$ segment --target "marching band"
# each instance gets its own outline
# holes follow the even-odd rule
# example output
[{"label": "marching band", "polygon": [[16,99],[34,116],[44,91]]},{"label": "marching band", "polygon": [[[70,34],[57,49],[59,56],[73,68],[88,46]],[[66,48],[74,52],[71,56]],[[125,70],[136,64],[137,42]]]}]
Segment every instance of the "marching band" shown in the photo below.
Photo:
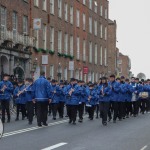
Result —
[{"label": "marching band", "polygon": [[52,113],[53,120],[56,120],[59,114],[59,118],[64,118],[65,110],[66,107],[67,116],[69,117],[69,124],[73,124],[76,125],[77,115],[79,119],[78,122],[83,123],[84,113],[88,114],[90,120],[94,120],[94,114],[96,111],[96,118],[102,118],[102,123],[105,127],[112,119],[115,124],[118,120],[121,121],[132,116],[137,117],[139,113],[143,114],[150,111],[150,80],[143,81],[145,80],[138,81],[140,79],[132,77],[131,80],[127,79],[123,76],[116,78],[115,75],[111,75],[109,78],[103,77],[99,79],[99,83],[94,83],[90,82],[86,84],[84,81],[78,80],[71,78],[70,82],[68,83],[61,80],[59,84],[57,80],[51,80],[45,78],[45,73],[41,71],[40,77],[35,81],[31,78],[27,78],[24,80],[19,80],[16,87],[9,81],[9,77],[6,73],[3,77],[3,79],[0,83],[0,99],[2,114],[2,122],[5,123],[6,122],[5,115],[7,112],[7,122],[9,123],[11,118],[10,113],[10,102],[13,96],[16,108],[16,121],[18,121],[20,112],[23,120],[27,117],[28,119],[28,123],[32,125],[34,114],[37,118],[37,124],[39,127],[48,125],[47,122],[48,114],[50,115]]}]

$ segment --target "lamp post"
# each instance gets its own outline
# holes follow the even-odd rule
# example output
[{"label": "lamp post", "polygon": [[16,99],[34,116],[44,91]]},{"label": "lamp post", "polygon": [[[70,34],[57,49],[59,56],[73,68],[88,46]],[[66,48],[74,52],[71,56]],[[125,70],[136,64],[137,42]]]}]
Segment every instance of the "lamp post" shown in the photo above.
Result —
[{"label": "lamp post", "polygon": [[37,63],[37,58],[35,58],[34,62],[33,62],[31,71],[30,71],[32,74],[33,77],[35,72],[36,71]]}]

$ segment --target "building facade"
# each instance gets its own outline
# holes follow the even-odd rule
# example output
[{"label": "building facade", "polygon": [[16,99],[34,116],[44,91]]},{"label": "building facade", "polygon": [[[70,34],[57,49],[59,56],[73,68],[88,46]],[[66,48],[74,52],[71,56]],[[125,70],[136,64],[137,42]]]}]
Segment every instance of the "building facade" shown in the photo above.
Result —
[{"label": "building facade", "polygon": [[121,53],[119,53],[119,59],[118,63],[119,67],[119,76],[125,76],[126,78],[130,78],[131,76],[131,70],[130,72],[131,68],[131,61],[129,57],[125,55],[124,55]]},{"label": "building facade", "polygon": [[31,52],[31,48],[33,45],[33,38],[30,36],[29,27],[30,6],[28,1],[26,0],[1,0],[0,3],[0,77],[5,73],[15,76],[18,78],[23,78],[27,76],[25,75],[30,75]]},{"label": "building facade", "polygon": [[[99,77],[104,75],[108,75],[108,30],[108,0],[76,0],[72,1],[68,0],[35,0],[32,3],[32,18],[41,18],[41,22],[42,26],[41,30],[33,30],[32,34],[35,40],[34,44],[32,61],[36,69],[34,73],[35,78],[39,76],[39,72],[42,70],[46,71],[46,76],[60,80],[61,79],[68,80],[72,77],[83,80],[88,81],[98,81]],[[74,67],[70,64],[74,63]],[[73,63],[68,63],[71,61]],[[46,62],[43,61],[46,60]]]}]

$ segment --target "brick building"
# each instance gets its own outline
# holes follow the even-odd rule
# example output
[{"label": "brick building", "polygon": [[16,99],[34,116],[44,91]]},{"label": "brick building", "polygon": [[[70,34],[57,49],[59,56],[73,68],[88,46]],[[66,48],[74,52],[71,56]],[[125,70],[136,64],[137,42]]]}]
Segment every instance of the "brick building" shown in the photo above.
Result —
[{"label": "brick building", "polygon": [[19,78],[24,78],[25,76],[30,74],[30,70],[31,56],[30,47],[33,46],[33,38],[30,37],[29,30],[29,14],[30,6],[28,2],[24,0],[1,0],[0,3],[0,77],[5,73],[7,73],[11,75],[14,75]]},{"label": "brick building", "polygon": [[[46,75],[59,80],[62,79],[68,80],[70,77],[74,77],[78,79],[83,79],[86,81],[97,81],[100,76],[108,75],[108,26],[108,16],[109,12],[108,7],[109,2],[105,0],[65,0],[6,0],[1,0],[0,3],[1,7],[0,14],[1,31],[0,42],[0,74],[9,73],[21,78],[33,75],[37,78],[41,70],[46,71]],[[33,30],[33,22],[35,18],[41,18],[41,30]],[[69,63],[71,60],[74,64],[73,71],[69,67]]]},{"label": "brick building", "polygon": [[117,58],[116,43],[117,39],[116,36],[117,26],[116,21],[113,21],[109,19],[108,22],[108,73],[111,74],[117,74],[117,69],[116,71],[117,65]]},{"label": "brick building", "polygon": [[[97,81],[100,76],[108,74],[108,55],[107,48],[108,50],[107,41],[108,17],[108,0],[99,0],[95,1],[91,0],[76,0],[72,1],[68,0],[34,0],[34,3],[32,3],[32,18],[41,18],[42,25],[42,29],[38,31],[33,31],[32,34],[35,38],[35,45],[33,53],[33,64],[36,64],[36,69],[34,74],[36,78],[42,69],[46,71],[46,75],[58,79],[64,79],[66,80],[73,76],[78,79],[83,79],[86,81]],[[74,61],[74,71],[69,70],[69,61]],[[42,65],[42,56],[45,55],[44,59],[48,59],[48,65]],[[89,71],[84,74],[84,70]]]},{"label": "brick building", "polygon": [[131,70],[130,72],[131,66],[131,61],[129,57],[125,55],[124,55],[121,53],[119,53],[119,59],[118,63],[119,67],[119,76],[125,76],[126,78],[130,78],[131,76]]}]

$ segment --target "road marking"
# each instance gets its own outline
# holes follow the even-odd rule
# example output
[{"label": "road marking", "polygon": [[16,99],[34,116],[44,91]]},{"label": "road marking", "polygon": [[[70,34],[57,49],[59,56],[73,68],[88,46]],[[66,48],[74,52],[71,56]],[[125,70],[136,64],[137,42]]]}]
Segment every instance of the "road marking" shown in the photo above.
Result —
[{"label": "road marking", "polygon": [[[43,128],[46,128],[44,126],[40,127],[36,126],[37,127],[34,127],[23,129],[10,132],[3,134],[3,137],[9,137],[10,136],[19,134],[27,132],[32,131]],[[56,125],[62,124],[68,122],[68,118],[67,120],[60,121],[52,123],[49,123],[48,126],[49,127]]]},{"label": "road marking", "polygon": [[58,148],[67,144],[68,143],[59,143],[57,144],[43,149],[41,150],[52,150]]},{"label": "road marking", "polygon": [[149,146],[145,145],[144,147],[139,150],[144,150]]}]

